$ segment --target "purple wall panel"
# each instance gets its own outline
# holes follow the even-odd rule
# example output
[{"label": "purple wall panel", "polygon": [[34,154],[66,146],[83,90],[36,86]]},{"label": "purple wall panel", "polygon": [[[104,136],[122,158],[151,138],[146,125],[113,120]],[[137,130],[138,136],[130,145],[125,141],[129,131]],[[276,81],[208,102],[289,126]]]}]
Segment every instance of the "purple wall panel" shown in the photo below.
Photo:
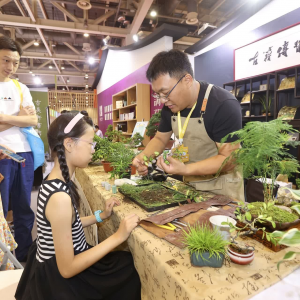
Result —
[{"label": "purple wall panel", "polygon": [[[149,64],[142,67],[126,77],[121,80],[112,86],[97,95],[98,99],[98,122],[99,128],[104,134],[108,125],[112,124],[112,120],[105,120],[105,113],[113,113],[111,112],[104,112],[104,107],[107,106],[112,105],[112,96],[125,89],[137,83],[150,84],[146,77],[146,72],[148,68]],[[157,112],[157,110],[161,109],[163,105],[162,105],[152,97],[152,90],[151,88],[150,111],[151,117],[153,113]],[[101,112],[101,105],[102,107],[102,115]]]}]

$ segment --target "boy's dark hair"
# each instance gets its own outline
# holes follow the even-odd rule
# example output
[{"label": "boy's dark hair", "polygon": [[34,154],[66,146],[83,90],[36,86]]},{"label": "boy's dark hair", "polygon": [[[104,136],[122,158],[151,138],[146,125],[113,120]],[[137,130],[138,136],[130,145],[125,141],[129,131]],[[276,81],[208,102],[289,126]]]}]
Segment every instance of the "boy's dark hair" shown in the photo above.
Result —
[{"label": "boy's dark hair", "polygon": [[96,127],[94,128],[99,129],[99,126],[97,125],[94,126]]},{"label": "boy's dark hair", "polygon": [[19,54],[21,56],[23,52],[21,45],[17,42],[8,37],[4,36],[1,36],[0,39],[0,50],[6,50],[17,51]]},{"label": "boy's dark hair", "polygon": [[62,114],[52,122],[49,128],[47,135],[50,148],[53,155],[57,156],[61,171],[64,179],[69,188],[72,200],[78,208],[80,205],[80,200],[76,185],[73,182],[70,177],[68,166],[66,160],[64,143],[64,139],[69,138],[80,138],[85,132],[89,126],[93,127],[93,123],[91,118],[85,116],[79,120],[70,132],[65,135],[64,130],[65,128],[74,117],[76,114],[71,112]]},{"label": "boy's dark hair", "polygon": [[62,109],[61,114],[68,113],[68,110],[63,110]]},{"label": "boy's dark hair", "polygon": [[179,80],[184,74],[189,74],[194,78],[192,67],[187,55],[179,50],[173,49],[169,51],[163,51],[157,54],[152,60],[150,64],[146,73],[147,79],[151,82],[156,79],[160,76],[168,73],[170,77],[175,78]]},{"label": "boy's dark hair", "polygon": [[83,115],[88,117],[89,116],[87,111],[83,110],[82,109],[81,114],[83,114]]}]

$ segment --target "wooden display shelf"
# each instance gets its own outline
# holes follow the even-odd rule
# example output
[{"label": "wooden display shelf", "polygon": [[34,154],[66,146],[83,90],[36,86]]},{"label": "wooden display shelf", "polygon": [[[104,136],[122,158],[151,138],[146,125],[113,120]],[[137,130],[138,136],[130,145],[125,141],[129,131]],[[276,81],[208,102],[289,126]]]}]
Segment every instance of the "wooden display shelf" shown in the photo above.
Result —
[{"label": "wooden display shelf", "polygon": [[128,120],[121,120],[113,121],[113,123],[118,123],[132,121],[137,121],[137,119],[132,119]]},{"label": "wooden display shelf", "polygon": [[[113,109],[112,118],[114,129],[118,124],[122,123],[126,123],[127,127],[123,129],[128,131],[121,134],[125,135],[131,135],[134,130],[135,126],[137,122],[146,121],[150,120],[150,84],[142,84],[138,83],[112,96],[112,103]],[[128,114],[133,113],[135,114],[127,117],[134,117],[134,119],[120,120],[120,114]],[[127,105],[123,107],[116,108],[116,101],[126,101]],[[151,140],[145,134],[143,144],[146,145]],[[133,102],[135,104],[129,104]]]},{"label": "wooden display shelf", "polygon": [[277,89],[276,92],[283,92],[288,91],[292,91],[296,88],[287,88],[285,89]]}]

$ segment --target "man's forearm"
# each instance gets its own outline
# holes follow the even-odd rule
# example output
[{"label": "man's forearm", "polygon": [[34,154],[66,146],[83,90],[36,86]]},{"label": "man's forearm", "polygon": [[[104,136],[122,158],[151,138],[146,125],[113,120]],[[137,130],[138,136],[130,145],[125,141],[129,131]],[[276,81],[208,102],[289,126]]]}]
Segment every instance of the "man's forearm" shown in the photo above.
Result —
[{"label": "man's forearm", "polygon": [[1,119],[1,123],[4,123],[6,126],[6,124],[14,126],[21,127],[36,126],[38,121],[37,116],[35,115],[22,116],[18,116],[4,115],[2,121]]},{"label": "man's forearm", "polygon": [[12,127],[13,127],[13,125],[7,124],[0,124],[0,132],[2,132]]},{"label": "man's forearm", "polygon": [[147,145],[142,154],[148,156],[152,155],[155,151],[156,152],[162,153],[165,148],[165,144],[159,138],[155,137],[154,137]]},{"label": "man's forearm", "polygon": [[[195,163],[188,164],[186,170],[185,174],[181,174],[185,176],[198,175],[213,175],[217,173],[222,165],[226,158],[225,156],[221,155],[217,155]],[[235,165],[230,162],[223,166],[222,171],[228,171],[232,170],[235,166]]]}]

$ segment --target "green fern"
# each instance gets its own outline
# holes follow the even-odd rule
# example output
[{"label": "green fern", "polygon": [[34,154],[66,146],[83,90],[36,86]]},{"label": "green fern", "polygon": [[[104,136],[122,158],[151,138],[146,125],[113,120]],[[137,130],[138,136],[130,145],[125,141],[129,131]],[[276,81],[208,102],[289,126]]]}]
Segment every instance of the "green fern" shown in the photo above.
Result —
[{"label": "green fern", "polygon": [[[263,182],[265,201],[267,202],[272,199],[275,180],[279,173],[289,175],[292,173],[298,173],[298,169],[299,165],[297,160],[292,155],[288,153],[287,145],[295,146],[300,144],[297,142],[293,142],[289,141],[290,137],[289,132],[299,132],[286,122],[281,119],[276,119],[269,122],[248,122],[243,129],[232,133],[223,138],[221,142],[225,143],[229,136],[237,136],[238,140],[233,143],[234,144],[242,143],[242,147],[233,152],[231,156],[224,161],[219,171],[220,172],[223,166],[227,163],[229,159],[234,159],[236,164],[241,165],[243,169],[244,178],[262,178]],[[271,178],[273,184],[269,185],[266,182],[266,178]]]}]

